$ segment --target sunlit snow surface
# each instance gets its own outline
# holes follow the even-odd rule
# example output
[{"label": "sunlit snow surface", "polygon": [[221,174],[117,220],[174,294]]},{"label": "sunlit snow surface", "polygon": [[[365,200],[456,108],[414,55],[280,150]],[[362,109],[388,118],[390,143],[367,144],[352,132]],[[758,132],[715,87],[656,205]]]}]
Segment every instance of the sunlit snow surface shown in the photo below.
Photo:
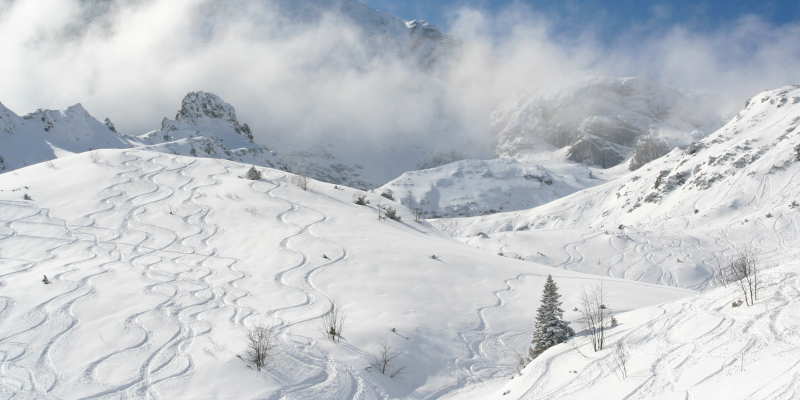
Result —
[{"label": "sunlit snow surface", "polygon": [[[552,272],[565,296],[565,308],[572,310],[582,289],[598,284],[598,278],[501,257],[453,241],[399,207],[403,222],[379,221],[374,206],[391,204],[377,195],[369,195],[370,208],[351,203],[356,190],[310,181],[310,191],[301,191],[283,171],[263,169],[264,180],[256,182],[242,179],[249,166],[221,160],[199,159],[133,150],[102,150],[39,164],[0,175],[0,398],[25,398],[312,399],[436,398],[475,382],[512,374],[518,353],[524,353],[544,277]],[[604,283],[616,310],[627,310],[683,297],[691,292],[609,279]],[[266,372],[258,373],[236,357],[244,352],[246,330],[259,324],[273,327],[279,335]],[[384,341],[401,353],[396,365],[406,367],[403,375],[390,380],[367,367]],[[342,344],[329,343],[321,332],[320,317],[329,311],[334,300],[348,316]],[[51,285],[40,282],[46,273]]]}]

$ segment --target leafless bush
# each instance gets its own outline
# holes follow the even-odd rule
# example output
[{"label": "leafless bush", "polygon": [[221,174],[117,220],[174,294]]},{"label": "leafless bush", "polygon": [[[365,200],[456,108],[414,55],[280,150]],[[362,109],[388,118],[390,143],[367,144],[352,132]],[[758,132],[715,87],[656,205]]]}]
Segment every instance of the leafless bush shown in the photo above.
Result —
[{"label": "leafless bush", "polygon": [[415,222],[422,222],[425,216],[425,211],[420,207],[415,207],[417,208],[413,208],[414,218],[415,216]]},{"label": "leafless bush", "polygon": [[366,198],[366,194],[357,194],[354,200],[354,204],[364,206],[368,205],[371,202]]},{"label": "leafless bush", "polygon": [[727,287],[730,282],[730,279],[728,271],[728,267],[718,260],[717,260],[716,264],[713,268],[713,280],[716,286],[720,286]]},{"label": "leafless bush", "polygon": [[620,341],[615,345],[614,361],[616,365],[617,369],[623,380],[627,378],[628,374],[627,365],[630,358],[630,355],[628,350],[624,343]]},{"label": "leafless bush", "polygon": [[758,298],[759,280],[759,269],[757,259],[752,250],[746,249],[739,252],[728,264],[728,273],[731,282],[737,282],[745,298],[745,302],[748,306],[752,306]]},{"label": "leafless bush", "polygon": [[521,376],[524,369],[531,361],[531,359],[518,351],[514,351],[516,363],[515,370],[515,374]]},{"label": "leafless bush", "polygon": [[381,194],[381,196],[389,200],[393,201],[395,200],[393,191],[390,189],[385,189]]},{"label": "leafless bush", "polygon": [[248,348],[246,356],[248,362],[252,363],[259,372],[266,365],[266,361],[272,349],[272,332],[270,329],[263,327],[255,327],[250,330],[247,337],[248,343]]},{"label": "leafless bush", "polygon": [[342,337],[343,328],[345,317],[344,315],[338,307],[335,302],[332,302],[330,311],[323,316],[323,330],[326,336],[333,342],[339,342]]},{"label": "leafless bush", "polygon": [[[386,207],[380,207],[379,209],[379,215],[381,211],[382,209],[383,214],[383,218],[388,218],[396,221],[400,221],[403,219],[402,218],[398,213],[397,209],[393,207],[389,206],[384,206]],[[380,216],[380,214],[378,219],[382,219]]]},{"label": "leafless bush", "polygon": [[605,340],[605,331],[610,325],[610,313],[605,303],[604,293],[602,284],[597,288],[584,292],[581,301],[581,306],[579,310],[591,336],[594,351],[599,351],[604,348]]},{"label": "leafless bush", "polygon": [[401,374],[405,369],[405,367],[395,367],[395,361],[399,356],[400,354],[392,350],[391,346],[387,343],[382,343],[381,350],[378,355],[374,357],[370,367],[378,372],[391,378],[394,378]]},{"label": "leafless bush", "polygon": [[308,177],[301,175],[294,175],[291,179],[292,184],[305,191],[308,191],[308,187],[309,185],[308,181]]}]

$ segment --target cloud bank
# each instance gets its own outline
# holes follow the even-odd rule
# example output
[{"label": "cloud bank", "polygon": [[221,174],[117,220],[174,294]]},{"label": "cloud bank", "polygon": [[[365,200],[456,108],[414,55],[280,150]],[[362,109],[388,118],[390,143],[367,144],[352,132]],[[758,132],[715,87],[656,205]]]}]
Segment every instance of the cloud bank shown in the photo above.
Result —
[{"label": "cloud bank", "polygon": [[345,15],[313,11],[315,6],[330,10],[338,0],[291,1],[131,0],[0,0],[0,101],[20,114],[39,108],[61,108],[79,101],[98,118],[108,116],[126,133],[138,134],[158,127],[162,116],[171,116],[185,93],[194,90],[214,91],[236,107],[242,120],[251,124],[259,143],[302,146],[312,143],[336,143],[356,153],[385,154],[393,149],[426,146],[444,151],[456,149],[472,155],[491,156],[493,140],[488,128],[488,115],[495,106],[516,93],[557,89],[588,77],[640,75],[674,87],[711,94],[717,113],[735,112],[754,92],[800,81],[800,22],[776,27],[754,17],[742,18],[711,32],[701,32],[680,26],[650,31],[639,26],[611,41],[599,40],[591,23],[566,35],[556,32],[548,19],[533,8],[517,5],[493,14],[477,8],[456,8],[449,17],[448,33],[460,41],[458,56],[433,71],[421,69],[397,43],[389,41]]}]

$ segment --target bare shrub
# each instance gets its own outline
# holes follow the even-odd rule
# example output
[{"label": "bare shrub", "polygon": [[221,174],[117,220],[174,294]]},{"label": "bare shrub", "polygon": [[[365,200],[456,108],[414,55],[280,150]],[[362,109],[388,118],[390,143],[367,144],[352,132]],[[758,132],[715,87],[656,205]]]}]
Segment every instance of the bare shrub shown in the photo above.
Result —
[{"label": "bare shrub", "polygon": [[378,355],[374,357],[370,367],[378,372],[391,378],[394,378],[400,375],[405,369],[405,367],[397,367],[394,365],[396,360],[400,354],[394,351],[388,343],[384,342]]},{"label": "bare shrub", "polygon": [[333,342],[340,342],[342,337],[344,321],[345,321],[345,317],[334,301],[332,302],[330,311],[323,316],[323,330],[326,336]]},{"label": "bare shrub", "polygon": [[605,303],[604,293],[602,283],[599,287],[592,290],[584,291],[581,301],[581,306],[579,310],[590,334],[594,351],[596,352],[604,349],[605,339],[605,332],[610,326],[610,313]]},{"label": "bare shrub", "polygon": [[366,198],[366,194],[357,194],[354,200],[354,204],[362,206],[366,206],[371,202]]},{"label": "bare shrub", "polygon": [[730,282],[729,271],[728,267],[718,260],[717,260],[716,264],[713,268],[713,280],[716,286],[720,286],[727,287]]},{"label": "bare shrub", "polygon": [[414,216],[415,218],[415,222],[421,223],[425,216],[425,212],[421,207],[417,207],[413,209]]},{"label": "bare shrub", "polygon": [[381,194],[381,196],[389,200],[393,201],[395,200],[393,191],[390,189],[385,189]]},{"label": "bare shrub", "polygon": [[258,371],[265,367],[267,359],[272,349],[272,333],[271,329],[259,326],[251,329],[248,333],[247,339],[248,343],[248,349],[246,355],[246,360],[254,365]]},{"label": "bare shrub", "polygon": [[[379,208],[383,210],[383,216],[384,218],[388,218],[396,221],[400,221],[403,219],[402,218],[398,213],[397,209],[393,207],[389,206],[384,206],[386,207],[381,207]],[[381,219],[380,217],[379,215],[379,219]]]},{"label": "bare shrub", "polygon": [[515,375],[521,376],[523,371],[528,364],[532,361],[530,358],[515,350],[514,353],[514,357],[516,361],[515,370]]},{"label": "bare shrub", "polygon": [[308,179],[308,177],[301,175],[294,175],[291,179],[292,184],[305,191],[308,191],[309,184]]},{"label": "bare shrub", "polygon": [[614,357],[614,361],[616,365],[618,372],[624,381],[628,376],[628,372],[627,365],[630,358],[630,355],[628,350],[624,343],[620,341],[616,344],[615,348]]},{"label": "bare shrub", "polygon": [[748,306],[752,306],[758,298],[759,280],[759,272],[758,261],[752,250],[746,249],[741,251],[728,263],[728,271],[730,282],[737,282],[744,296],[745,302]]}]

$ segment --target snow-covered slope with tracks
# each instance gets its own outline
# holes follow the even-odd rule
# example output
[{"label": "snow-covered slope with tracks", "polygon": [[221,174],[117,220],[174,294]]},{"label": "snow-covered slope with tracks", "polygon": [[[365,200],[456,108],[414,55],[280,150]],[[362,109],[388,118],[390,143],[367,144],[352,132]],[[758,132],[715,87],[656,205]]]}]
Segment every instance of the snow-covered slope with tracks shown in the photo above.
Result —
[{"label": "snow-covered slope with tracks", "polygon": [[[0,398],[60,398],[79,399],[128,398],[202,399],[369,399],[402,398],[435,399],[474,382],[512,373],[516,354],[526,351],[532,316],[545,275],[553,274],[570,306],[584,288],[598,284],[598,278],[491,255],[456,242],[424,223],[415,223],[407,209],[398,206],[403,221],[379,221],[375,209],[382,197],[370,194],[371,207],[351,203],[357,190],[311,181],[307,192],[291,184],[292,176],[279,170],[263,169],[263,181],[241,179],[250,166],[216,159],[186,157],[136,150],[101,150],[0,174]],[[686,291],[607,278],[605,286],[615,310],[623,310],[655,304],[692,294]],[[259,324],[274,328],[276,343],[265,372],[257,373],[236,356],[244,352],[246,330]],[[335,301],[347,316],[342,344],[333,344],[323,337],[320,319]],[[368,367],[382,342],[398,350],[397,367],[406,367],[403,374],[391,380]],[[41,283],[44,274],[52,283]]]},{"label": "snow-covered slope with tracks", "polygon": [[[597,398],[611,400],[634,399],[669,400],[702,399],[753,400],[792,400],[800,398],[800,287],[800,264],[787,258],[783,266],[763,273],[759,300],[751,307],[730,307],[734,301],[741,298],[741,291],[736,287],[716,289],[688,299],[635,311],[616,316],[620,325],[610,330],[604,351],[594,352],[586,336],[573,338],[570,342],[549,349],[512,379],[499,379],[483,385],[470,387],[445,399],[450,400],[473,400],[496,399],[521,400],[579,400]],[[616,360],[617,349],[620,345],[628,354],[627,371],[624,375]]]},{"label": "snow-covered slope with tracks", "polygon": [[757,248],[767,260],[782,260],[789,254],[795,254],[800,236],[800,185],[796,179],[800,174],[800,87],[792,86],[757,94],[734,119],[710,136],[683,149],[677,149],[638,170],[610,182],[527,211],[475,218],[439,221],[441,227],[470,244],[508,255],[572,270],[631,279],[700,288],[708,284],[714,268],[742,246]]}]

